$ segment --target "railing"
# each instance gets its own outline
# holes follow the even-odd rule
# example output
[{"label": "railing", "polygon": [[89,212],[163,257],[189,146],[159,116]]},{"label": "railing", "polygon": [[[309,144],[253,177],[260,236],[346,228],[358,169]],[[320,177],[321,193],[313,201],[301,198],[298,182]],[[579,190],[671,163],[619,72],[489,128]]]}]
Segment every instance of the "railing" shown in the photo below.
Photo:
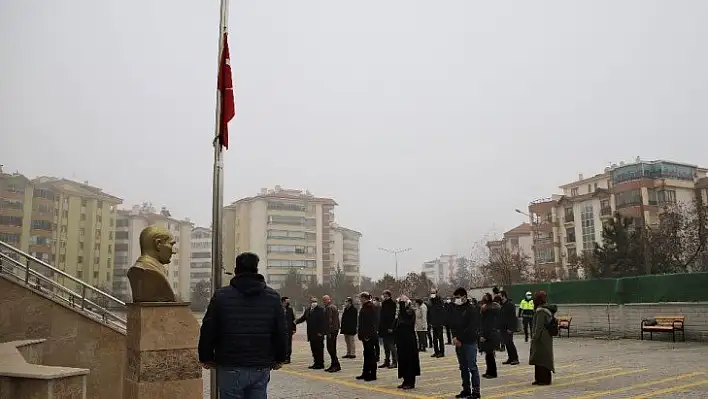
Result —
[{"label": "railing", "polygon": [[[0,274],[12,278],[28,287],[32,288],[52,296],[53,299],[95,319],[101,321],[122,331],[126,330],[126,319],[113,312],[118,311],[125,313],[127,305],[122,301],[52,266],[47,263],[24,252],[0,240]],[[61,278],[76,285],[78,292],[69,288],[54,279]],[[24,257],[24,263],[19,260]],[[38,266],[41,270],[36,270]]]}]

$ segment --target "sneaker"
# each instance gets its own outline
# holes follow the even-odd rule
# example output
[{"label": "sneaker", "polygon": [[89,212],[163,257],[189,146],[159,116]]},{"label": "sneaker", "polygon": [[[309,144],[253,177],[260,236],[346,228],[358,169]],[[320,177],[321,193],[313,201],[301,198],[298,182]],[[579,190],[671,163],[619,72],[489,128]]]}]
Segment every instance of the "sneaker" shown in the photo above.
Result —
[{"label": "sneaker", "polygon": [[460,393],[455,396],[455,398],[465,399],[473,397],[471,392],[461,391]]}]

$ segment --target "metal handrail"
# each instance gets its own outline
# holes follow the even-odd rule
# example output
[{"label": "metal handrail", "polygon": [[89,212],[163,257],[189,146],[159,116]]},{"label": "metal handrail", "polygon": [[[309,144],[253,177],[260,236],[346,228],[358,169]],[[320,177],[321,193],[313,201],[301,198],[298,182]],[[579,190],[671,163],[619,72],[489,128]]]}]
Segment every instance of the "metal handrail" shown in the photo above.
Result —
[{"label": "metal handrail", "polygon": [[[74,305],[73,301],[74,297],[81,299],[81,310],[86,312],[95,313],[89,309],[85,309],[87,304],[101,312],[100,315],[106,322],[109,316],[119,323],[119,327],[124,329],[126,325],[126,320],[94,302],[87,297],[87,292],[92,291],[99,296],[117,304],[119,308],[126,309],[126,304],[122,301],[107,293],[52,266],[47,263],[20,250],[0,240],[0,248],[4,248],[26,259],[26,264],[14,259],[6,254],[0,252],[0,259],[8,261],[20,269],[24,269],[24,276],[13,275],[19,279],[23,279],[25,284],[30,286],[30,276],[34,277],[37,283],[37,287],[41,289],[40,280],[45,282],[69,295],[70,299],[58,297]],[[61,276],[78,285],[81,289],[81,293],[76,292],[34,270],[30,266],[32,262],[39,264],[57,275]]]}]

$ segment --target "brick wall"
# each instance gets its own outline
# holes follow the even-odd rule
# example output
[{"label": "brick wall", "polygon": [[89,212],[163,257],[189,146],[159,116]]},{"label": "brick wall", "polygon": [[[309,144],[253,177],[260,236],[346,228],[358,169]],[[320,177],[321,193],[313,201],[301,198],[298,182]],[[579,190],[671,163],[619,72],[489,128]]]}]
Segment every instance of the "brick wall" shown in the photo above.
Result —
[{"label": "brick wall", "polygon": [[[571,336],[607,336],[609,331],[612,336],[638,339],[640,335],[640,324],[642,319],[665,315],[665,316],[682,315],[686,317],[685,327],[687,340],[702,341],[708,341],[708,302],[679,302],[679,303],[633,304],[618,305],[614,304],[559,304],[557,316],[572,316]],[[670,339],[670,334],[655,334],[654,339]],[[676,339],[680,339],[680,334]]]}]

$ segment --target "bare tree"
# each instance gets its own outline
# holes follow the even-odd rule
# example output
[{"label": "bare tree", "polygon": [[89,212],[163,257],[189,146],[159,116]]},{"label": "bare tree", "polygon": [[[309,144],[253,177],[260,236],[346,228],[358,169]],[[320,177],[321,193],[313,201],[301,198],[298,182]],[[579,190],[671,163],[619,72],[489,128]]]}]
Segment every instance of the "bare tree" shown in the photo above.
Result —
[{"label": "bare tree", "polygon": [[491,255],[487,264],[483,266],[482,271],[489,281],[504,286],[508,286],[517,283],[528,281],[530,265],[529,258],[525,255],[513,253],[506,248],[502,248],[498,251],[496,251]]}]

